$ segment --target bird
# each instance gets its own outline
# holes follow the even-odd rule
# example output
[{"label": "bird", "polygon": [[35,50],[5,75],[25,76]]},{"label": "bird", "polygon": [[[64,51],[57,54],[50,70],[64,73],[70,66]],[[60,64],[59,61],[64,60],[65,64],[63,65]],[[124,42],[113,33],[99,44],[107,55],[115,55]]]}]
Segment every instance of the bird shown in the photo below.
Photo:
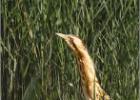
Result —
[{"label": "bird", "polygon": [[110,96],[104,91],[106,90],[103,90],[99,83],[97,76],[96,77],[95,65],[92,60],[90,56],[86,47],[83,42],[78,36],[71,34],[56,33],[59,37],[63,38],[65,42],[66,42],[68,46],[73,52],[77,60],[77,63],[80,75],[81,80],[81,84],[83,95],[84,93],[85,100],[111,100]]}]

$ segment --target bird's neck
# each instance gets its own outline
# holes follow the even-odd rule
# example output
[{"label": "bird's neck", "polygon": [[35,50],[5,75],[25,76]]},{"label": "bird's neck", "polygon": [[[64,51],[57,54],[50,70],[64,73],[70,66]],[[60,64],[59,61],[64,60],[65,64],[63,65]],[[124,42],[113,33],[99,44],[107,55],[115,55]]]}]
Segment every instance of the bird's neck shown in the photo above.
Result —
[{"label": "bird's neck", "polygon": [[85,49],[83,50],[79,50],[78,54],[78,58],[80,58],[80,60],[83,60],[91,63],[92,61],[92,60],[87,50]]},{"label": "bird's neck", "polygon": [[93,62],[87,50],[80,50],[78,55],[78,59],[80,64],[83,69],[89,71],[90,69],[90,71],[94,76],[95,74],[95,70]]}]

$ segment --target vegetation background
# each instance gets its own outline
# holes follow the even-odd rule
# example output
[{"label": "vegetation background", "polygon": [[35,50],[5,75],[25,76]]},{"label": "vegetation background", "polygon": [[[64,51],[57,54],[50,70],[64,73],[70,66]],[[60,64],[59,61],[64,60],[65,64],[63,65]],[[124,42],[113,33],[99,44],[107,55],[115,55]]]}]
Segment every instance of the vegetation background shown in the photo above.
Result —
[{"label": "vegetation background", "polygon": [[79,84],[80,84],[80,80],[75,59],[73,55],[64,42],[64,41],[57,37],[55,33],[58,32],[62,32],[66,34],[74,34],[80,36],[83,40],[87,47],[92,58],[96,65],[96,71],[101,84],[101,85],[111,97],[115,100],[138,100],[139,80],[138,75],[139,71],[138,62],[138,50],[139,46],[138,42],[139,38],[138,31],[139,22],[138,17],[138,0],[2,0],[2,12],[1,10],[2,19],[1,42],[0,40],[1,48],[0,50],[2,59],[1,66],[2,82],[2,90],[0,94],[2,95],[2,100],[82,100],[81,92]]}]

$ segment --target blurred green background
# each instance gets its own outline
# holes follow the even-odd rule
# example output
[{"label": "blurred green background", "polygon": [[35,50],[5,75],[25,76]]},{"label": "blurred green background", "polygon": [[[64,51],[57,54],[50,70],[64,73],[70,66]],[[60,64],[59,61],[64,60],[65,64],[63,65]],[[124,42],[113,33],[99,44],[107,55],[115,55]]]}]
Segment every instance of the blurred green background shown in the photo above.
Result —
[{"label": "blurred green background", "polygon": [[138,100],[138,89],[139,84],[138,71],[138,50],[139,46],[138,42],[139,38],[138,31],[138,0],[2,0],[2,9],[1,14],[2,22],[1,39],[0,43],[2,48],[0,49],[2,60],[1,64],[2,82],[2,100],[83,100],[80,85],[80,79],[79,74],[77,68],[75,57],[62,39],[58,38],[55,33],[60,32],[67,34],[74,34],[80,36],[84,42],[87,47],[92,58],[96,65],[96,72],[99,79],[101,85],[106,92],[110,95],[113,100]]}]

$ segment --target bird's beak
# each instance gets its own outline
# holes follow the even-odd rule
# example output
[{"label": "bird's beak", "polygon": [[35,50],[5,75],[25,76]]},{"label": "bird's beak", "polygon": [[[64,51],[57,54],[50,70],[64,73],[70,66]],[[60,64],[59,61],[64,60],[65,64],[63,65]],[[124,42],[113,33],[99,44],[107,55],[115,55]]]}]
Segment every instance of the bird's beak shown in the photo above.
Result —
[{"label": "bird's beak", "polygon": [[57,33],[55,34],[61,37],[66,40],[68,39],[68,36],[62,33]]}]

